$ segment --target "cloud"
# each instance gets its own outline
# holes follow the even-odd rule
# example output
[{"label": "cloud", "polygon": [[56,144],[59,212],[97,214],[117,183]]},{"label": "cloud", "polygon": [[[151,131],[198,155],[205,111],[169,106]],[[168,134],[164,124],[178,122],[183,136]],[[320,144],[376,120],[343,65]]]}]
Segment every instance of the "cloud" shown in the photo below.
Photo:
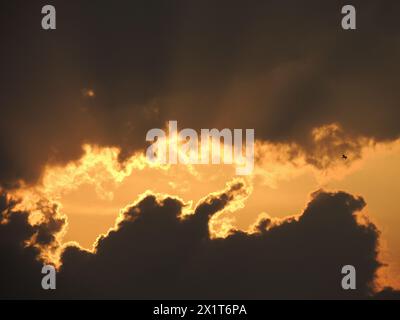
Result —
[{"label": "cloud", "polygon": [[[226,238],[211,239],[208,235],[208,223],[210,218],[233,200],[228,193],[235,191],[233,186],[230,190],[207,198],[195,208],[194,213],[182,216],[184,205],[180,200],[170,197],[158,198],[150,194],[122,212],[123,218],[115,229],[99,239],[94,253],[89,253],[74,246],[66,248],[61,259],[63,263],[59,276],[60,290],[56,293],[63,297],[100,298],[156,298],[171,299],[178,298],[223,299],[246,298],[260,299],[271,298],[366,298],[373,294],[376,271],[380,266],[377,257],[379,230],[370,222],[359,224],[357,218],[365,204],[364,200],[343,192],[331,193],[320,191],[316,192],[302,214],[297,218],[289,218],[276,223],[260,221],[257,233],[249,234],[235,230]],[[353,292],[341,289],[341,267],[347,264],[355,265],[357,272],[357,290]]]},{"label": "cloud", "polygon": [[[398,1],[356,1],[358,27],[356,32],[345,32],[340,27],[340,3],[311,0],[289,6],[280,1],[217,1],[173,1],[167,5],[152,1],[120,1],[113,4],[100,0],[94,8],[89,1],[83,1],[78,8],[73,2],[54,1],[61,22],[54,37],[37,27],[36,3],[16,1],[5,5],[3,51],[5,64],[0,79],[4,91],[0,98],[3,113],[0,122],[0,181],[3,186],[12,187],[21,179],[30,182],[36,182],[46,163],[64,163],[82,156],[82,143],[121,147],[124,155],[144,147],[146,130],[162,127],[167,120],[176,119],[183,127],[200,128],[254,128],[258,139],[278,143],[295,143],[308,152],[313,142],[312,129],[337,122],[354,142],[360,137],[386,141],[399,137],[396,79],[399,72],[397,60],[400,49],[396,41],[400,29],[396,14],[400,9]],[[82,97],[82,88],[95,88],[96,100]],[[311,150],[310,161],[318,161]],[[20,52],[31,52],[29,58]],[[108,13],[119,12],[118,18]]]},{"label": "cloud", "polygon": [[387,287],[375,295],[376,299],[385,300],[400,300],[400,291],[398,290],[396,290],[390,287]]},{"label": "cloud", "polygon": [[48,234],[55,232],[59,229],[54,227],[54,219],[50,218],[51,223],[43,223],[33,226],[29,222],[29,212],[17,211],[15,208],[17,202],[11,199],[5,192],[1,191],[0,194],[0,255],[1,259],[0,270],[0,281],[1,285],[0,294],[0,299],[11,299],[42,298],[47,297],[41,287],[41,280],[42,276],[41,271],[43,264],[40,260],[41,251],[39,246],[34,245],[37,241],[30,241],[34,238],[37,238],[38,242],[43,245],[50,245],[54,239]]},{"label": "cloud", "polygon": [[[289,146],[289,157],[301,156],[316,168],[325,169],[335,163],[336,157],[349,153],[351,159],[360,157],[365,142],[395,140],[399,135],[399,92],[397,88],[399,47],[398,43],[400,2],[394,1],[353,0],[353,4],[357,9],[357,32],[344,32],[340,27],[340,3],[311,0],[290,5],[277,1],[187,1],[172,1],[167,4],[151,1],[98,1],[95,8],[89,0],[78,4],[54,0],[59,20],[56,37],[38,28],[38,11],[36,3],[17,0],[3,5],[3,62],[0,83],[4,89],[0,99],[2,114],[0,121],[0,186],[10,189],[37,182],[47,165],[66,164],[74,171],[77,167],[69,161],[82,158],[84,144],[117,147],[121,149],[120,159],[145,146],[145,135],[148,129],[164,126],[166,121],[173,119],[186,128],[254,128],[258,139],[277,146]],[[56,294],[64,297],[108,295],[114,297],[193,296],[252,295],[266,297],[299,297],[315,295],[319,297],[365,297],[369,294],[379,263],[376,258],[379,234],[372,223],[358,224],[355,213],[365,205],[362,199],[343,193],[317,192],[299,219],[289,218],[278,223],[263,221],[254,235],[233,230],[226,239],[209,239],[209,222],[235,202],[245,188],[239,184],[203,199],[189,215],[180,216],[187,207],[180,199],[150,194],[127,209],[117,227],[98,241],[95,254],[69,246],[64,252],[60,283],[66,286]],[[2,218],[0,227],[3,287],[2,296],[36,296],[38,261],[43,258],[43,250],[53,253],[59,249],[58,237],[67,224],[52,202],[35,204],[42,215],[37,224],[30,224],[34,211],[18,209],[17,203],[2,192],[1,198]],[[342,292],[337,286],[341,263],[354,263],[360,270],[358,293]],[[82,93],[83,88],[92,88],[96,99],[87,99]],[[69,178],[82,179],[78,172]],[[387,288],[381,296],[393,293]]]},{"label": "cloud", "polygon": [[[383,265],[378,261],[379,233],[377,227],[360,212],[366,205],[363,199],[344,192],[326,192],[322,190],[312,193],[310,201],[300,215],[279,219],[261,217],[251,233],[233,230],[224,238],[211,238],[209,231],[210,219],[246,194],[246,185],[240,180],[227,185],[225,190],[213,193],[203,199],[192,209],[179,198],[163,195],[145,194],[138,201],[122,210],[114,228],[99,238],[92,253],[71,243],[62,249],[61,266],[57,275],[57,290],[52,292],[40,290],[42,256],[38,246],[26,241],[36,238],[44,229],[54,237],[37,237],[54,243],[60,229],[53,218],[35,225],[29,223],[29,212],[16,211],[16,203],[4,191],[1,196],[0,248],[2,284],[0,294],[1,298],[70,298],[195,299],[300,299],[331,299],[378,298],[383,299],[398,298],[397,291],[391,288],[376,292],[377,270]],[[341,267],[348,264],[355,266],[357,273],[357,291],[346,291],[341,288]]]}]

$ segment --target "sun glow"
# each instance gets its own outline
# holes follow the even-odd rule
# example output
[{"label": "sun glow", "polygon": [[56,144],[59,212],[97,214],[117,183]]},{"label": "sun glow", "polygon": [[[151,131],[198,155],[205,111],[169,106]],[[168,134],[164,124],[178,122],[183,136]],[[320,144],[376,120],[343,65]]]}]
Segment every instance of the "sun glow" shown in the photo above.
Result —
[{"label": "sun glow", "polygon": [[[230,165],[208,165],[161,164],[148,161],[143,150],[121,161],[119,148],[83,145],[83,157],[64,166],[47,166],[38,184],[34,186],[25,186],[15,191],[11,196],[21,200],[15,210],[25,210],[30,212],[29,220],[32,225],[56,221],[65,220],[63,227],[57,233],[54,243],[45,247],[35,243],[36,239],[30,239],[30,243],[42,248],[42,259],[56,262],[63,245],[73,242],[87,250],[92,250],[97,238],[115,226],[122,209],[130,205],[146,193],[179,197],[189,210],[214,193],[225,189],[227,184],[237,179],[234,163]],[[362,139],[360,151],[354,159],[352,151],[348,153],[350,161],[345,162],[339,157],[328,160],[330,153],[315,146],[313,157],[319,154],[326,156],[326,167],[315,166],[306,153],[299,146],[291,144],[277,144],[255,141],[255,166],[251,175],[241,177],[246,186],[244,193],[237,194],[235,200],[222,211],[213,216],[209,224],[211,237],[226,237],[233,228],[253,232],[255,223],[265,216],[275,223],[300,214],[307,201],[309,193],[321,188],[346,191],[364,196],[368,205],[366,211],[382,230],[382,260],[390,264],[389,274],[381,272],[382,278],[394,285],[400,284],[397,274],[400,269],[400,257],[394,253],[400,245],[400,239],[393,224],[400,228],[400,221],[397,217],[396,196],[386,197],[383,193],[366,191],[361,182],[366,176],[371,181],[380,181],[385,177],[391,181],[386,192],[396,192],[400,186],[394,185],[400,176],[400,172],[394,170],[398,163],[396,159],[400,159],[400,141],[389,143],[376,143]],[[327,140],[326,132],[336,132],[337,128],[329,127],[314,132],[315,142]],[[340,136],[336,135],[334,145],[341,146]],[[382,165],[383,159],[392,165]]]}]

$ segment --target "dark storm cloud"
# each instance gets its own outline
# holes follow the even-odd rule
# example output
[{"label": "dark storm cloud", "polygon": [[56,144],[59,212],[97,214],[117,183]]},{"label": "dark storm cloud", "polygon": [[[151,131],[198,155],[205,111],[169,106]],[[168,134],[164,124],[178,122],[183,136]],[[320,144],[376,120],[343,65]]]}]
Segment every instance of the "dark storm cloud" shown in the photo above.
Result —
[{"label": "dark storm cloud", "polygon": [[[28,221],[29,212],[23,212],[15,210],[16,201],[11,200],[9,196],[0,190],[0,281],[0,299],[42,298],[47,297],[41,287],[41,280],[42,276],[41,271],[43,264],[39,260],[39,248],[27,244],[27,241],[35,237],[41,238],[39,244],[50,246],[54,240],[54,228],[51,224],[45,223],[35,226],[31,226]],[[50,220],[55,221],[52,217]],[[48,233],[52,233],[51,237]]]},{"label": "dark storm cloud", "polygon": [[[375,273],[380,264],[377,260],[378,231],[372,223],[361,225],[356,222],[357,212],[365,206],[364,200],[342,192],[328,193],[320,191],[315,193],[299,220],[289,219],[277,225],[261,220],[258,233],[251,234],[235,231],[228,238],[211,240],[208,236],[208,220],[216,212],[222,209],[229,195],[225,193],[211,197],[197,207],[194,214],[179,219],[183,205],[178,199],[166,198],[157,200],[155,196],[149,195],[136,204],[128,208],[124,214],[124,220],[119,223],[118,228],[99,240],[94,255],[72,246],[66,249],[62,257],[63,264],[58,280],[59,286],[56,293],[63,297],[100,298],[203,298],[233,299],[238,298],[367,298],[372,292]],[[357,272],[357,291],[344,291],[341,287],[341,267],[347,264],[355,265]],[[208,219],[199,219],[199,215],[204,217]]]},{"label": "dark storm cloud", "polygon": [[376,294],[375,298],[377,299],[386,300],[400,300],[400,290],[394,290],[393,288],[387,287],[383,289],[383,290]]},{"label": "dark storm cloud", "polygon": [[[300,1],[98,1],[52,1],[57,10],[57,31],[44,32],[40,27],[42,1],[8,1],[1,4],[2,40],[0,83],[3,89],[0,98],[0,182],[11,188],[19,178],[34,182],[45,163],[62,162],[79,157],[84,142],[121,146],[125,154],[144,145],[147,129],[163,126],[166,120],[178,120],[181,126],[196,128],[256,128],[256,138],[282,142],[287,141],[297,142],[312,153],[314,149],[309,134],[313,127],[337,122],[352,136],[366,135],[378,139],[392,139],[398,137],[399,95],[397,88],[399,69],[399,27],[400,2],[390,0],[351,1],[357,8],[357,31],[343,31],[340,26],[342,1]],[[95,91],[95,96],[91,100],[81,94],[84,87]]]},{"label": "dark storm cloud", "polygon": [[[209,195],[189,215],[181,215],[185,204],[176,198],[148,195],[125,209],[117,226],[99,239],[94,254],[73,246],[66,247],[62,255],[62,266],[57,275],[57,290],[49,292],[40,288],[42,262],[38,260],[39,250],[31,246],[24,246],[25,242],[39,232],[39,227],[28,224],[28,212],[15,212],[15,203],[3,192],[0,198],[1,213],[0,234],[1,280],[0,297],[5,298],[168,298],[211,298],[225,299],[244,298],[299,298],[342,299],[363,298],[398,299],[398,291],[387,288],[375,295],[373,291],[377,270],[381,265],[377,258],[379,232],[375,226],[368,221],[362,224],[357,222],[358,213],[365,205],[364,199],[342,192],[332,193],[316,191],[299,219],[288,218],[277,223],[267,219],[259,221],[256,233],[250,234],[235,230],[226,239],[210,239],[208,225],[210,218],[223,209],[246,189],[240,181],[222,192]],[[356,266],[357,291],[344,291],[341,287],[341,267],[348,264]],[[47,224],[49,232],[58,230]]]},{"label": "dark storm cloud", "polygon": [[39,210],[43,216],[43,221],[36,227],[37,231],[37,234],[35,239],[35,243],[42,246],[53,247],[55,248],[59,245],[56,237],[58,233],[62,230],[66,223],[66,218],[58,216],[58,205],[44,202],[45,203],[39,203],[37,210]]}]

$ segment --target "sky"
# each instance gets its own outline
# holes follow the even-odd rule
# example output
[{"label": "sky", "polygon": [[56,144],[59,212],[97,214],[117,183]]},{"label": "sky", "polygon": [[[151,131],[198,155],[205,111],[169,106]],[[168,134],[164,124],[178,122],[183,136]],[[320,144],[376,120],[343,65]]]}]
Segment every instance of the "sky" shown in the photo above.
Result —
[{"label": "sky", "polygon": [[[337,299],[400,298],[400,219],[398,212],[400,141],[398,84],[400,43],[399,1],[353,0],[357,15],[357,30],[343,30],[341,8],[347,1],[160,1],[52,1],[57,13],[57,30],[42,30],[41,25],[43,1],[16,1],[1,3],[2,42],[0,84],[0,214],[1,298],[116,298],[149,299],[164,298]],[[158,165],[146,160],[146,133],[153,128],[166,129],[169,121],[176,120],[180,129],[255,129],[255,166],[250,175],[238,176],[234,164],[188,165],[184,164]],[[57,290],[51,293],[40,288],[42,264],[54,264],[57,269]],[[357,269],[357,290],[344,290],[340,287],[342,266],[351,264]]]}]

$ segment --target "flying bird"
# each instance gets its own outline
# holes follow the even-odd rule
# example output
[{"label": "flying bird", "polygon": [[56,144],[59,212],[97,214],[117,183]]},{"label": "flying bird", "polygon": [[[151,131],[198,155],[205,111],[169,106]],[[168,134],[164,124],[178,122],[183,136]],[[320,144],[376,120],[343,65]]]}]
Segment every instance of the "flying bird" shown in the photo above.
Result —
[{"label": "flying bird", "polygon": [[342,158],[345,160],[349,159],[348,158],[345,154],[342,154]]}]

